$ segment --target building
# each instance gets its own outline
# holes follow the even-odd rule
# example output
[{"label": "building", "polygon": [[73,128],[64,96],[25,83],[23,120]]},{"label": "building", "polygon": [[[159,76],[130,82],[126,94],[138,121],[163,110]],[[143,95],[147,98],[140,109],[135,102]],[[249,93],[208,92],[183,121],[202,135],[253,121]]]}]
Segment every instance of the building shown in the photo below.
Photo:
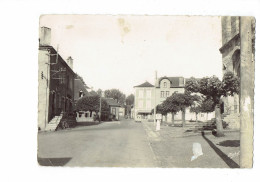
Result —
[{"label": "building", "polygon": [[87,92],[88,87],[84,84],[82,80],[78,78],[75,78],[74,81],[74,100],[76,104],[76,101],[86,95],[88,95],[88,90]]},{"label": "building", "polygon": [[56,128],[61,119],[69,116],[69,114],[73,112],[74,94],[74,82],[75,74],[71,68],[51,45],[51,29],[44,27],[40,27],[40,34],[39,45],[38,64],[39,67],[38,72],[38,84],[39,82],[38,91],[38,128],[41,130],[51,130]]},{"label": "building", "polygon": [[142,84],[135,86],[134,87],[135,91],[135,95],[134,114],[134,118],[140,117],[142,119],[151,119],[151,111],[154,107],[154,98],[155,90],[154,85],[153,85],[147,81]]},{"label": "building", "polygon": [[119,120],[120,118],[119,114],[121,106],[115,99],[111,98],[105,98],[106,101],[109,106],[110,114],[112,114],[113,118]]},{"label": "building", "polygon": [[[156,78],[155,86],[154,86],[148,82],[146,82],[140,85],[135,86],[135,93],[134,118],[137,119],[153,119],[153,113],[151,113],[151,110],[154,109],[155,105],[158,105],[163,103],[166,99],[168,97],[175,93],[184,93],[185,89],[185,78],[183,77],[167,77],[166,76],[162,77]],[[199,120],[206,121],[204,120],[209,120],[215,117],[214,113],[210,113],[208,114],[204,113],[200,113],[198,116]],[[185,115],[185,119],[188,120],[196,120],[196,115],[195,113],[191,113],[189,108],[186,108]],[[174,121],[181,121],[182,119],[182,114],[180,110],[179,112],[174,115]],[[172,114],[168,112],[167,116],[163,116],[163,121],[172,122]]]},{"label": "building", "polygon": [[[240,38],[240,17],[236,16],[221,16],[222,32],[222,47],[219,49],[222,55],[222,66],[223,76],[227,71],[231,71],[240,78],[240,61],[241,63],[240,54],[240,49],[241,45]],[[223,98],[222,113],[226,116],[223,120],[228,123],[230,128],[239,129],[240,127],[240,109],[239,105],[240,101],[240,95],[233,95],[235,96],[230,96]],[[253,21],[251,26],[253,37],[250,37],[250,41],[252,41],[252,60],[254,60],[255,31],[255,21]]]},{"label": "building", "polygon": [[120,120],[124,118],[125,116],[125,111],[126,109],[124,105],[121,105],[119,109],[119,118]]}]

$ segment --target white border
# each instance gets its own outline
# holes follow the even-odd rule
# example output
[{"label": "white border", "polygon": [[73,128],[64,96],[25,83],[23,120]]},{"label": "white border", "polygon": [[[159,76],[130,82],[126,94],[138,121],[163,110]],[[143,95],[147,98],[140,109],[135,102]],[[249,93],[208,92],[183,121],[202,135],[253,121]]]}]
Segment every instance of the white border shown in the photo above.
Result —
[{"label": "white border", "polygon": [[[256,17],[256,30],[258,33],[258,25],[260,1],[254,0],[234,0],[230,1],[224,0],[207,0],[209,1],[198,0],[194,1],[190,0],[175,1],[167,0],[130,0],[126,1],[114,0],[94,0],[96,1],[84,0],[73,1],[65,0],[54,0],[36,1],[30,0],[12,1],[0,1],[1,45],[1,94],[3,101],[1,107],[1,129],[0,133],[1,141],[1,170],[0,181],[16,181],[20,180],[25,181],[85,181],[89,180],[94,181],[158,181],[211,181],[244,181],[257,178],[259,169],[259,135],[257,131],[259,114],[255,112],[255,148],[254,169],[250,170],[208,169],[133,169],[123,168],[119,169],[97,168],[49,168],[39,167],[36,162],[37,130],[37,71],[38,67],[37,63],[38,33],[38,22],[40,14],[126,14],[193,15],[248,15]],[[256,33],[256,59],[259,60],[259,37]],[[255,95],[255,111],[259,111],[258,105],[259,101],[258,94]],[[256,61],[256,83],[258,82],[258,74],[259,63]],[[259,92],[258,83],[256,85],[255,92]]]}]

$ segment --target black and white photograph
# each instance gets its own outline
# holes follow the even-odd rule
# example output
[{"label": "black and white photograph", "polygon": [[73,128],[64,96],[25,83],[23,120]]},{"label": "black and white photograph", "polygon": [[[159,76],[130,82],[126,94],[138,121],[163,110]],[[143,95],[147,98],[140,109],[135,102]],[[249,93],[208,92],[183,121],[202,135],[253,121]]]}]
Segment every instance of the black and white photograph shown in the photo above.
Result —
[{"label": "black and white photograph", "polygon": [[100,167],[185,168],[252,168],[253,144],[254,63],[255,55],[255,30],[256,22],[254,17],[244,16],[156,16],[134,15],[41,15],[39,20],[38,95],[38,164],[44,166]]},{"label": "black and white photograph", "polygon": [[0,4],[1,40],[1,127],[0,138],[1,170],[0,181],[74,182],[91,181],[136,182],[134,181],[161,182],[167,181],[234,182],[256,181],[259,177],[259,114],[259,62],[259,31],[260,0],[180,0],[74,0],[1,0]]}]

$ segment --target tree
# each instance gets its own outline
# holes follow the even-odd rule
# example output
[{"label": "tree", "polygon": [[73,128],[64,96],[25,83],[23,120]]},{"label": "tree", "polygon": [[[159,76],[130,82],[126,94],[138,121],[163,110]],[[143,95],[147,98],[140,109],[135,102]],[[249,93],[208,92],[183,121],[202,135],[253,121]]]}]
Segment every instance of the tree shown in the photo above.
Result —
[{"label": "tree", "polygon": [[162,103],[164,107],[165,111],[165,112],[169,113],[169,111],[172,115],[172,124],[174,124],[174,116],[179,110],[180,112],[180,108],[178,104],[174,101],[174,98],[175,97],[171,96],[169,97]]},{"label": "tree", "polygon": [[197,116],[201,111],[201,106],[199,105],[193,105],[192,107],[191,105],[190,112],[194,112],[196,115],[196,122],[198,122]]},{"label": "tree", "polygon": [[[100,97],[97,95],[93,96],[85,96],[79,99],[76,104],[76,111],[88,111],[93,112],[91,111],[98,112],[99,112],[100,104]],[[107,103],[104,99],[101,99],[101,112],[104,113],[105,113],[109,112],[109,107]]]},{"label": "tree", "polygon": [[102,91],[103,90],[99,89],[95,92],[100,96],[102,96]]},{"label": "tree", "polygon": [[210,98],[200,97],[200,99],[191,106],[190,111],[190,112],[194,112],[196,115],[196,123],[197,121],[197,115],[200,113],[207,113],[207,117],[208,119],[208,114],[209,112],[213,112],[214,111],[214,107],[213,102]]},{"label": "tree", "polygon": [[125,102],[125,96],[126,98],[125,94],[124,94],[118,89],[112,89],[108,90],[105,90],[105,97],[108,98],[112,98],[114,99],[119,103],[123,105]]},{"label": "tree", "polygon": [[126,99],[126,105],[133,105],[134,103],[134,98],[135,100],[134,94],[131,94],[127,96]]},{"label": "tree", "polygon": [[172,104],[177,106],[178,111],[182,111],[182,122],[184,128],[185,126],[185,112],[186,108],[191,106],[193,105],[195,101],[199,100],[199,97],[196,95],[191,95],[190,92],[187,92],[183,93],[175,93],[170,97],[172,97],[171,100]]},{"label": "tree", "polygon": [[214,103],[212,99],[210,98],[204,98],[202,102],[201,103],[200,108],[200,112],[207,113],[207,121],[208,119],[208,113],[213,112],[215,110],[214,105]]},{"label": "tree", "polygon": [[[161,114],[164,116],[167,115],[168,112],[165,104],[163,103],[156,106],[156,114],[160,113]],[[152,109],[151,113],[154,113],[154,109]]]},{"label": "tree", "polygon": [[222,123],[221,116],[220,107],[221,97],[232,96],[236,93],[239,93],[239,79],[231,72],[226,72],[223,77],[222,81],[221,81],[215,76],[210,77],[205,77],[199,80],[192,78],[186,81],[185,89],[190,92],[199,93],[203,94],[206,98],[210,99],[213,103],[214,108],[215,112],[217,129],[217,136],[224,136]]}]

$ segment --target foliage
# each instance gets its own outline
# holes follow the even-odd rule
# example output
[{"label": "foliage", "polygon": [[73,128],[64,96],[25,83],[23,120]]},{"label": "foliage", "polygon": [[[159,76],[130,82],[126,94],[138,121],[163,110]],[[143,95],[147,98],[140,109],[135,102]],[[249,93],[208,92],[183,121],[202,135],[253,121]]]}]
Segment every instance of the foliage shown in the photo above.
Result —
[{"label": "foliage", "polygon": [[[100,104],[100,97],[97,95],[93,96],[85,96],[79,99],[76,104],[76,111],[92,111],[99,112]],[[102,112],[107,112],[109,111],[109,107],[107,103],[104,99],[101,99],[101,106]]]},{"label": "foliage", "polygon": [[100,96],[101,96],[102,92],[102,91],[103,90],[99,89],[95,92]]},{"label": "foliage", "polygon": [[190,112],[193,112],[197,114],[203,112],[201,113],[206,113],[213,112],[215,108],[214,109],[214,104],[213,100],[212,100],[209,98],[203,97],[205,98],[201,97],[200,98],[196,103],[196,104],[191,105]]},{"label": "foliage", "polygon": [[213,100],[209,98],[206,98],[201,102],[200,107],[200,112],[208,113],[213,112],[215,108],[214,109],[214,104]]},{"label": "foliage", "polygon": [[206,98],[207,99],[204,104],[204,108],[206,111],[215,108],[216,121],[217,131],[217,136],[224,136],[220,110],[219,106],[221,101],[221,97],[232,96],[236,93],[239,93],[239,79],[231,72],[226,72],[223,77],[222,81],[221,81],[215,76],[210,77],[205,77],[199,80],[194,79],[190,79],[190,80],[186,82],[185,88],[187,92],[192,92],[199,93],[203,94]]},{"label": "foliage", "polygon": [[111,98],[115,99],[118,103],[123,104],[125,103],[125,96],[126,98],[125,94],[124,94],[118,89],[112,89],[108,90],[105,90],[105,97],[107,98]]},{"label": "foliage", "polygon": [[215,76],[210,77],[205,77],[199,80],[193,79],[192,78],[187,81],[185,86],[185,90],[188,92],[199,93],[203,94],[204,96],[213,101],[214,105],[219,104],[221,96],[233,96],[234,94],[239,92],[239,81],[237,77],[231,72],[228,72],[223,76],[223,80],[221,81]]},{"label": "foliage", "polygon": [[134,98],[135,100],[134,94],[131,94],[127,96],[126,99],[126,105],[133,105],[134,103]]}]

